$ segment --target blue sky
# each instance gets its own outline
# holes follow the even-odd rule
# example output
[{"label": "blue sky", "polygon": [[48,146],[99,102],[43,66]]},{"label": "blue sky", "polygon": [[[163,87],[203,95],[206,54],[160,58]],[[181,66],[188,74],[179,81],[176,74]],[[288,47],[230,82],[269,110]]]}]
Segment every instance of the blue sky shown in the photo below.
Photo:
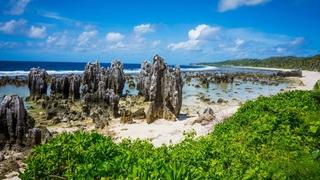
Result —
[{"label": "blue sky", "polygon": [[79,0],[75,1],[67,0],[0,0],[0,60],[73,61],[86,61],[96,59],[103,61],[110,61],[115,58],[127,63],[139,63],[143,60],[152,58],[155,53],[159,54],[172,64],[184,64],[207,61],[215,61],[240,58],[258,58],[287,55],[307,56],[320,53],[320,1],[316,0],[186,0],[114,0],[110,1],[102,0]]}]

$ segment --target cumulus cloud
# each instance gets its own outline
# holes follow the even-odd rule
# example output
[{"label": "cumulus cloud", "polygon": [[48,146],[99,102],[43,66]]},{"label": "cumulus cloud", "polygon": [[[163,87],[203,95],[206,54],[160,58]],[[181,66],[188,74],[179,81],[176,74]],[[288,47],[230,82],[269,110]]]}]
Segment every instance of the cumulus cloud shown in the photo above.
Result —
[{"label": "cumulus cloud", "polygon": [[47,46],[52,47],[59,47],[57,48],[62,47],[60,48],[65,47],[72,41],[67,37],[67,34],[65,33],[55,33],[57,34],[50,35],[46,40],[46,42]]},{"label": "cumulus cloud", "polygon": [[10,2],[11,8],[7,13],[7,14],[14,15],[20,15],[24,13],[26,7],[30,2],[30,0],[11,0]]},{"label": "cumulus cloud", "polygon": [[0,32],[7,34],[13,34],[19,31],[21,31],[21,29],[25,26],[26,22],[25,20],[17,20],[19,21],[13,20],[8,21],[3,23],[0,23]]},{"label": "cumulus cloud", "polygon": [[168,47],[169,49],[174,51],[177,50],[181,49],[190,50],[196,50],[200,49],[198,47],[201,43],[203,41],[210,41],[215,39],[220,30],[220,27],[211,26],[204,24],[200,24],[202,25],[199,25],[195,28],[190,30],[188,33],[188,40],[183,42],[173,43],[169,44]]},{"label": "cumulus cloud", "polygon": [[95,39],[98,34],[98,31],[94,29],[90,28],[86,28],[86,30],[79,35],[77,39],[77,44],[75,48],[76,51],[85,51],[91,49],[93,49],[97,47],[97,42],[94,42]]},{"label": "cumulus cloud", "polygon": [[135,26],[133,30],[135,32],[133,33],[140,34],[144,34],[148,33],[153,32],[155,31],[154,27],[150,24],[142,24]]},{"label": "cumulus cloud", "polygon": [[223,12],[236,9],[242,6],[255,6],[261,4],[266,3],[272,0],[220,0],[218,6],[218,10],[219,12]]},{"label": "cumulus cloud", "polygon": [[109,32],[108,34],[107,32],[106,39],[108,42],[116,43],[121,41],[126,37],[122,34],[117,32]]},{"label": "cumulus cloud", "polygon": [[28,35],[30,38],[34,38],[38,39],[45,38],[47,35],[46,28],[45,26],[41,26],[37,27],[32,25],[28,33]]},{"label": "cumulus cloud", "polygon": [[78,38],[78,45],[81,46],[88,44],[89,41],[99,33],[95,30],[91,30],[89,31],[85,31],[80,34]]},{"label": "cumulus cloud", "polygon": [[208,25],[204,24],[200,24],[202,25],[198,25],[195,29],[191,29],[188,34],[189,39],[192,40],[210,40],[214,39],[217,33],[219,32],[220,28],[221,27],[212,27]]},{"label": "cumulus cloud", "polygon": [[198,44],[199,46],[200,41],[196,40],[188,40],[188,41],[176,43],[172,43],[168,45],[168,48],[173,51],[181,49],[188,50],[197,50],[198,48]]}]

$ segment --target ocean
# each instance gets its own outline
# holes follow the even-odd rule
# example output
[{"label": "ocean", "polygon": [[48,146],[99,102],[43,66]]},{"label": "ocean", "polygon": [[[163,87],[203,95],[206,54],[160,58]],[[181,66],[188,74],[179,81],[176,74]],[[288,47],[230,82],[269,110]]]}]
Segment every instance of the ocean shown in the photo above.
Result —
[{"label": "ocean", "polygon": [[[34,67],[38,67],[46,69],[49,75],[50,74],[71,74],[69,73],[79,74],[83,73],[86,63],[87,62],[56,62],[24,61],[0,61],[0,76],[13,76],[26,75],[28,74],[30,69]],[[184,71],[198,71],[211,70],[218,69],[215,67],[203,66],[187,65],[180,65],[181,70]],[[142,64],[130,64],[124,63],[124,72],[127,73],[139,73],[141,65]],[[100,64],[104,67],[109,67],[111,63],[102,63]],[[175,65],[170,65],[171,67],[175,67]]]}]

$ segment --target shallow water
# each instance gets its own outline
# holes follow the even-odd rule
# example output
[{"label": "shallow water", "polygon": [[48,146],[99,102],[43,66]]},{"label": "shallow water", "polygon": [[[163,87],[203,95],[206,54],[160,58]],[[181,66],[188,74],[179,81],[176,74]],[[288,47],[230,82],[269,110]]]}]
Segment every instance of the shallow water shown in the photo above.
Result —
[{"label": "shallow water", "polygon": [[[198,83],[196,79],[193,79],[189,86],[186,82],[183,87],[183,100],[192,101],[199,97],[200,93],[207,97],[216,102],[220,98],[230,101],[234,100],[242,102],[249,100],[254,99],[260,96],[268,96],[276,94],[282,90],[280,89],[285,89],[288,87],[288,83],[280,83],[276,86],[274,85],[263,85],[259,83],[249,82],[244,82],[240,81],[232,84],[230,83],[224,83],[218,84],[214,83],[210,83],[208,89],[204,88],[197,88],[191,85],[192,84],[196,85]],[[29,91],[27,86],[23,86],[17,87],[13,85],[8,85],[0,87],[0,101],[4,95],[15,94],[19,95],[19,96],[24,98],[29,95]],[[127,82],[124,88],[124,95],[128,89],[128,95],[137,95],[138,91],[134,88],[135,89],[129,89]],[[48,90],[47,94],[50,95],[50,86],[48,86]]]},{"label": "shallow water", "polygon": [[[202,93],[206,97],[207,97],[216,102],[220,98],[230,101],[235,100],[243,102],[244,101],[254,99],[260,96],[268,96],[276,94],[282,90],[280,89],[285,89],[288,87],[288,83],[280,83],[277,86],[273,85],[264,85],[259,83],[238,81],[232,84],[230,83],[220,83],[222,84],[210,83],[208,88],[197,88],[191,85],[185,84],[183,88],[183,100],[191,97],[195,98]],[[199,84],[194,78],[190,84],[195,84],[193,85]]]}]

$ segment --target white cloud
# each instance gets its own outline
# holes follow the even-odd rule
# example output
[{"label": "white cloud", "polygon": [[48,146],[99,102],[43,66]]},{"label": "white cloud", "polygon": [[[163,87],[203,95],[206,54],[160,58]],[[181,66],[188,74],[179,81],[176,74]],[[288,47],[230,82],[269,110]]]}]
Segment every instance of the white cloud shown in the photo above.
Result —
[{"label": "white cloud", "polygon": [[98,33],[96,30],[91,30],[89,31],[85,31],[80,34],[78,38],[78,45],[81,46],[87,45],[91,39],[95,37]]},{"label": "white cloud", "polygon": [[204,24],[200,24],[202,25],[198,25],[195,29],[191,29],[188,34],[189,39],[192,40],[209,40],[215,38],[216,34],[219,32],[220,28],[218,27],[212,27],[208,25]]},{"label": "white cloud", "polygon": [[168,48],[173,51],[181,49],[190,50],[197,50],[198,48],[198,46],[200,42],[199,40],[188,40],[188,41],[176,43],[172,43],[168,45]]},{"label": "white cloud", "polygon": [[285,48],[277,47],[276,50],[277,53],[281,53],[285,52],[286,49]]},{"label": "white cloud", "polygon": [[56,34],[50,35],[46,40],[46,42],[47,46],[52,47],[64,47],[68,45],[71,41],[72,40],[68,39],[67,34],[63,33],[62,34],[58,33]]},{"label": "white cloud", "polygon": [[168,45],[168,48],[173,51],[180,49],[191,50],[198,50],[200,45],[202,41],[211,41],[215,39],[216,39],[218,32],[219,34],[220,28],[220,27],[211,26],[204,24],[200,24],[202,25],[199,25],[195,28],[190,30],[188,33],[188,40],[183,42],[176,43],[172,43]]},{"label": "white cloud", "polygon": [[98,43],[99,43],[97,39],[96,38],[98,34],[98,31],[92,28],[85,28],[86,30],[79,35],[77,39],[77,43],[74,49],[77,51],[81,51],[83,52],[85,51],[94,49],[98,47]]},{"label": "white cloud", "polygon": [[124,49],[126,47],[122,42],[118,42],[115,44],[110,46],[110,49]]},{"label": "white cloud", "polygon": [[66,17],[60,15],[59,13],[53,12],[44,11],[44,12],[40,14],[41,16],[52,19],[65,22],[68,23],[76,23],[74,24],[80,23],[79,21]]},{"label": "white cloud", "polygon": [[120,33],[116,32],[109,32],[108,34],[107,32],[106,39],[108,42],[112,42],[114,43],[122,41],[125,37],[125,36]]},{"label": "white cloud", "polygon": [[16,33],[16,32],[21,30],[24,25],[25,27],[26,21],[24,20],[17,20],[19,21],[14,20],[10,20],[10,21],[4,23],[0,23],[0,32],[2,32],[6,34],[12,34]]},{"label": "white cloud", "polygon": [[245,40],[238,38],[237,39],[236,38],[234,42],[237,47],[243,45],[245,42]]},{"label": "white cloud", "polygon": [[140,34],[144,34],[148,33],[153,32],[155,31],[154,27],[150,24],[143,24],[135,26],[133,30],[135,32],[133,33]]},{"label": "white cloud", "polygon": [[37,39],[45,38],[47,36],[46,27],[44,26],[37,27],[32,25],[28,33],[28,36],[31,38],[39,38]]},{"label": "white cloud", "polygon": [[11,8],[7,13],[11,15],[20,15],[24,13],[26,7],[30,2],[30,0],[11,0],[10,5],[11,3]]},{"label": "white cloud", "polygon": [[269,2],[270,0],[220,0],[218,6],[218,10],[219,12],[223,12],[236,9],[242,6],[253,6]]}]

